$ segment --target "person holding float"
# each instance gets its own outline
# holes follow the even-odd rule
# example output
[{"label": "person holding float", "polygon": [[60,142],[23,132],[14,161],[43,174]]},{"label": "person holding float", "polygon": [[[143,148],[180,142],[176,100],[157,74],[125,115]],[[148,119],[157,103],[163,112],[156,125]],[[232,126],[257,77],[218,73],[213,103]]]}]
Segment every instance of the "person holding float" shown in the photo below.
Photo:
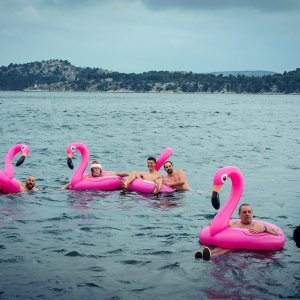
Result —
[{"label": "person holding float", "polygon": [[13,193],[17,193],[23,190],[22,185],[19,181],[14,178],[14,170],[12,164],[12,162],[15,156],[19,153],[21,153],[21,157],[19,159],[16,164],[16,166],[20,166],[25,160],[26,157],[29,153],[30,149],[28,145],[24,144],[16,144],[8,151],[5,158],[4,169],[3,171],[0,171],[0,191],[5,194]]},{"label": "person holding float", "polygon": [[[230,220],[234,211],[238,204],[241,198],[244,184],[242,174],[239,169],[233,166],[229,166],[220,169],[215,173],[214,180],[214,184],[212,198],[212,204],[215,209],[219,209],[220,205],[219,194],[221,187],[229,177],[231,180],[231,190],[229,198],[224,206],[209,225],[202,229],[199,234],[199,242],[205,245],[216,246],[224,249],[240,249],[263,250],[279,250],[285,245],[285,236],[281,229],[275,225],[264,221],[253,219],[253,212],[251,206],[245,203],[239,207],[239,220]],[[224,251],[219,251],[216,249],[211,252],[207,246],[203,252],[203,258],[209,260],[211,255],[224,253]],[[196,257],[201,257],[200,252],[196,252]]]},{"label": "person holding float", "polygon": [[71,182],[63,186],[62,189],[77,190],[116,190],[121,188],[120,183],[121,177],[130,175],[127,173],[118,173],[107,171],[102,171],[102,167],[98,161],[93,161],[90,168],[91,172],[87,174],[84,174],[89,161],[89,153],[88,149],[85,144],[80,143],[76,142],[68,145],[66,152],[67,152],[67,163],[70,169],[74,169],[72,158],[75,152],[79,151],[81,155],[81,161],[79,166],[74,173],[72,177]]},{"label": "person holding float", "polygon": [[121,180],[120,183],[123,189],[127,189],[129,190],[136,191],[144,193],[149,193],[158,194],[159,192],[163,193],[168,192],[173,192],[174,188],[168,186],[162,183],[162,175],[159,171],[163,165],[165,161],[169,158],[172,153],[172,148],[166,148],[160,155],[157,160],[152,156],[148,157],[147,162],[148,171],[144,172],[140,172],[134,171],[130,173],[128,177]]}]

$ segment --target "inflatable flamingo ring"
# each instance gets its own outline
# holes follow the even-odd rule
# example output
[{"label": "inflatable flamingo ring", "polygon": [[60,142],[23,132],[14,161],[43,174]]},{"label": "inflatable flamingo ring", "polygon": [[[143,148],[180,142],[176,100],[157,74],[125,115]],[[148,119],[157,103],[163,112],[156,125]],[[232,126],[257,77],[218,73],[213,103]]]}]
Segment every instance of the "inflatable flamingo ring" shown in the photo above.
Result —
[{"label": "inflatable flamingo ring", "polygon": [[[70,169],[74,168],[72,160],[72,157],[76,150],[81,153],[81,161],[79,166],[74,173],[72,177],[70,186],[67,188],[70,190],[107,190],[105,191],[121,189],[120,182],[121,177],[117,176],[118,175],[86,178],[83,178],[87,166],[89,162],[89,153],[88,148],[84,144],[77,142],[68,145],[66,152],[67,152],[67,163]],[[103,171],[102,173],[107,173],[107,171]]]},{"label": "inflatable flamingo ring", "polygon": [[21,152],[21,156],[18,161],[17,160],[16,166],[20,166],[25,160],[26,156],[29,154],[30,148],[25,144],[16,144],[8,151],[5,158],[4,171],[0,171],[0,190],[1,192],[6,194],[13,193],[17,193],[21,191],[21,183],[15,179],[14,178],[14,170],[12,164],[13,158],[20,152]]},{"label": "inflatable flamingo ring", "polygon": [[[281,229],[274,225],[263,221],[258,220],[261,223],[277,230],[278,234],[277,236],[265,232],[253,234],[247,229],[243,228],[232,228],[228,226],[231,217],[241,198],[243,190],[243,176],[239,169],[233,166],[230,166],[219,169],[215,174],[214,179],[214,191],[212,197],[212,204],[217,210],[220,206],[218,191],[228,177],[230,178],[232,183],[229,198],[224,206],[221,210],[215,217],[211,223],[211,225],[202,229],[199,234],[199,240],[201,244],[212,245],[224,248],[239,249],[271,250],[280,250],[284,245],[285,241],[285,237]],[[253,220],[253,222],[257,222],[257,220]]]},{"label": "inflatable flamingo ring", "polygon": [[[136,178],[129,185],[128,183],[127,189],[130,190],[145,193],[153,193],[156,186],[154,182]],[[171,155],[172,154],[172,150],[171,148],[168,148],[164,149],[160,156],[157,159],[155,168],[158,172],[163,165],[168,159]],[[174,192],[176,190],[166,185],[162,184],[161,188],[160,188],[159,192],[162,193]],[[124,177],[125,182],[127,177]]]}]

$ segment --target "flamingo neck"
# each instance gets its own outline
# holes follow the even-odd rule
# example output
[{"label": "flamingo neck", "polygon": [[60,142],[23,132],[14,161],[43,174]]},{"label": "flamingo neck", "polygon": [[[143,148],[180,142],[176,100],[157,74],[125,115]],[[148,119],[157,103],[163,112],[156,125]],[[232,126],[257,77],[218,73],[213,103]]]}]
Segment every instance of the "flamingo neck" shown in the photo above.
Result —
[{"label": "flamingo neck", "polygon": [[4,167],[4,174],[10,178],[11,179],[15,178],[14,177],[14,170],[12,164],[12,162],[17,153],[21,152],[21,148],[20,145],[16,145],[12,147],[11,147],[9,151],[7,153],[5,158]]},{"label": "flamingo neck", "polygon": [[76,184],[77,183],[82,179],[84,172],[85,171],[89,161],[89,152],[86,146],[85,146],[81,144],[77,144],[76,148],[81,154],[81,161],[79,166],[74,173],[71,181],[72,185]]},{"label": "flamingo neck", "polygon": [[241,198],[243,190],[243,179],[242,174],[238,172],[233,172],[230,176],[232,182],[230,194],[228,199],[225,205],[215,217],[213,221],[212,222],[211,227],[212,233],[215,232],[215,234],[227,228],[230,220]]}]

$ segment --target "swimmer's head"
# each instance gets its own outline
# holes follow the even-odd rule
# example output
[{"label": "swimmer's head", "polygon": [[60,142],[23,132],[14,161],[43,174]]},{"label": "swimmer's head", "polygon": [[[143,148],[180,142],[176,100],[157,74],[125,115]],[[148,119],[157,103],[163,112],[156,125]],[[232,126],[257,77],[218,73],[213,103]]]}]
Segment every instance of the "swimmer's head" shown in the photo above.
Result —
[{"label": "swimmer's head", "polygon": [[100,177],[102,173],[102,167],[100,163],[96,160],[92,161],[91,167],[90,165],[91,173],[92,177]]},{"label": "swimmer's head", "polygon": [[31,176],[28,176],[25,183],[28,190],[32,190],[34,188],[35,184],[35,177]]}]

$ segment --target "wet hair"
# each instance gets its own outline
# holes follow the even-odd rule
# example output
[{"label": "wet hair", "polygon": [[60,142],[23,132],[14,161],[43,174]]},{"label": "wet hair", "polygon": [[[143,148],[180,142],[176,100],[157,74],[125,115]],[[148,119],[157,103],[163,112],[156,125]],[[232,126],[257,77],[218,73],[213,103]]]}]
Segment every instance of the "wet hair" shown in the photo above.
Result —
[{"label": "wet hair", "polygon": [[239,209],[239,213],[241,213],[241,210],[243,206],[250,206],[252,212],[253,212],[252,209],[251,205],[247,203],[244,203],[240,205]]},{"label": "wet hair", "polygon": [[293,233],[293,238],[296,243],[296,245],[299,249],[300,247],[300,225],[298,226],[297,226]]},{"label": "wet hair", "polygon": [[170,161],[166,161],[163,166],[165,167],[165,164],[168,163],[170,163],[173,167],[173,163]]},{"label": "wet hair", "polygon": [[150,156],[150,158],[149,156],[147,160],[149,161],[150,160],[155,162],[156,164],[156,159],[154,157]]}]

